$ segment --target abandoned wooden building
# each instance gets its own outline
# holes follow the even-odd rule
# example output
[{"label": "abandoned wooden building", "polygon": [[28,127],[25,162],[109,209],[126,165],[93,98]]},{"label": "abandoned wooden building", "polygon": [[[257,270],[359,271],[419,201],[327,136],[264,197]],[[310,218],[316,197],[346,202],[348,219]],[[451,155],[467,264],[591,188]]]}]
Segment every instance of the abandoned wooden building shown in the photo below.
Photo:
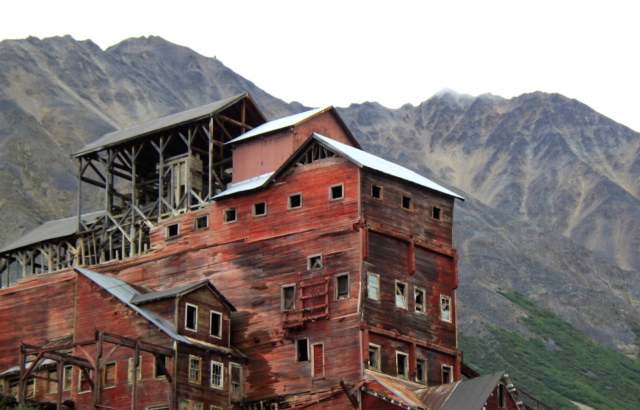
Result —
[{"label": "abandoned wooden building", "polygon": [[[0,322],[6,325],[0,335],[0,392],[17,396],[18,400],[55,403],[60,408],[89,409],[171,409],[190,410],[241,409],[525,409],[519,393],[505,372],[462,380],[463,366],[458,348],[456,323],[457,255],[453,245],[454,201],[461,196],[409,170],[363,151],[334,108],[317,109],[268,122],[248,93],[242,95],[108,134],[75,153],[80,181],[77,217],[48,222],[0,250]],[[81,215],[83,185],[101,189],[101,210]]]}]

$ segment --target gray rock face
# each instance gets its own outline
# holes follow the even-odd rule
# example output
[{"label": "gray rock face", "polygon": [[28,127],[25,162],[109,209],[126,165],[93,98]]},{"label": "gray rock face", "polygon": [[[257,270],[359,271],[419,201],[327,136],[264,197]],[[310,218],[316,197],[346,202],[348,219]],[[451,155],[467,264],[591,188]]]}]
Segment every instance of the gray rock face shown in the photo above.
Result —
[{"label": "gray rock face", "polygon": [[[628,355],[639,352],[630,326],[640,318],[640,291],[638,282],[640,235],[640,135],[577,102],[555,94],[533,93],[508,100],[490,95],[473,97],[443,91],[416,107],[406,105],[394,111],[372,102],[339,109],[342,116],[366,150],[404,165],[455,189],[469,199],[456,208],[456,246],[460,254],[459,317],[462,331],[472,336],[491,337],[483,325],[490,324],[525,334],[529,331],[517,321],[525,313],[495,290],[516,290],[557,313],[587,335]],[[129,39],[104,51],[89,41],[80,42],[68,37],[0,42],[0,227],[0,244],[13,240],[44,221],[75,214],[76,167],[68,155],[101,134],[248,91],[270,118],[276,118],[305,110],[301,103],[288,104],[266,93],[213,58],[207,58],[157,37]],[[550,340],[546,348],[558,348]]]}]

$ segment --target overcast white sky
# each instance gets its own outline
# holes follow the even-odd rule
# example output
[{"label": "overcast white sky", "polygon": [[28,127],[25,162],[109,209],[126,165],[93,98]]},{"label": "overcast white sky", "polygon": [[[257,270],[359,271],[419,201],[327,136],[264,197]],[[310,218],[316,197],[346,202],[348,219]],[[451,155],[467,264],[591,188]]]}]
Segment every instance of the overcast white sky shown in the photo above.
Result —
[{"label": "overcast white sky", "polygon": [[590,1],[393,1],[222,1],[94,1],[4,1],[0,18],[0,40],[70,34],[77,40],[91,39],[104,49],[129,37],[157,35],[207,56],[216,56],[227,66],[273,95],[287,101],[298,101],[308,106],[335,105],[375,101],[395,109],[405,103],[418,104],[445,87],[473,95],[488,93],[510,97],[533,91],[557,92],[579,100],[617,121],[640,132],[640,2]]}]

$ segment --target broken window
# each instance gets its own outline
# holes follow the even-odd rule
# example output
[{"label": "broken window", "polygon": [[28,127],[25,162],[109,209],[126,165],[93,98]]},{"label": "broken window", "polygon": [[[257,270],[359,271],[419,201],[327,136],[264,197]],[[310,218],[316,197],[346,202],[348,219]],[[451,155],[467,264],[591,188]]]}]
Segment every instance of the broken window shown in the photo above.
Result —
[{"label": "broken window", "polygon": [[219,389],[223,389],[223,381],[224,367],[223,363],[216,362],[211,360],[211,387]]},{"label": "broken window", "polygon": [[201,216],[194,218],[194,231],[200,230],[204,229],[208,227],[208,217],[208,215]]},{"label": "broken window", "polygon": [[234,363],[230,363],[229,367],[230,371],[230,391],[232,400],[235,399],[239,399],[242,393],[242,369],[240,365]]},{"label": "broken window", "polygon": [[506,408],[506,386],[503,384],[499,384],[498,387],[498,402],[499,408]]},{"label": "broken window", "polygon": [[[51,394],[59,392],[58,391],[58,383],[53,381],[47,381],[47,394]],[[58,375],[57,370],[49,370],[47,376],[49,379],[53,379],[58,380]]]},{"label": "broken window", "polygon": [[178,224],[167,225],[165,234],[166,238],[171,238],[177,236],[179,233],[179,224]]},{"label": "broken window", "polygon": [[401,307],[399,308],[407,309],[407,284],[400,282],[396,281],[396,293],[395,291],[396,299],[396,307]]},{"label": "broken window", "polygon": [[320,378],[324,377],[324,348],[323,344],[315,344],[312,346],[313,356],[313,367],[312,365],[313,372],[312,376],[316,378]]},{"label": "broken window", "polygon": [[65,366],[63,370],[63,391],[70,391],[72,386],[73,376],[73,366]]},{"label": "broken window", "polygon": [[222,316],[219,312],[211,311],[210,320],[210,335],[217,338],[221,338],[222,328]]},{"label": "broken window", "polygon": [[367,274],[368,282],[368,297],[375,300],[379,300],[379,275],[373,274],[374,273],[369,273]]},{"label": "broken window", "polygon": [[[81,369],[79,373],[79,384],[78,393],[83,393],[88,392],[91,390],[91,386],[89,382],[90,381],[86,379],[85,373],[86,372]],[[93,370],[86,370],[89,376],[89,378],[93,378],[92,373],[93,375]]]},{"label": "broken window", "polygon": [[412,198],[407,196],[402,196],[402,208],[409,210],[412,210]]},{"label": "broken window", "polygon": [[451,299],[447,296],[441,295],[441,319],[445,321],[451,322],[451,308],[450,303]]},{"label": "broken window", "polygon": [[304,338],[305,339],[300,339],[296,341],[296,362],[305,362],[309,361],[308,343],[308,339]]},{"label": "broken window", "polygon": [[259,202],[261,203],[257,203],[253,204],[253,215],[254,217],[266,215],[267,211],[267,206],[266,202]]},{"label": "broken window", "polygon": [[383,199],[383,188],[380,186],[372,185],[372,187],[371,194],[373,198],[381,200]]},{"label": "broken window", "polygon": [[404,353],[398,352],[396,352],[397,374],[398,377],[407,379],[408,377],[408,355]]},{"label": "broken window", "polygon": [[159,379],[166,378],[166,377],[158,363],[160,361],[164,366],[166,370],[167,368],[167,357],[165,356],[154,357],[154,376],[153,374],[154,379]]},{"label": "broken window", "polygon": [[[134,367],[136,367],[134,363],[134,358],[129,358],[128,361],[128,383],[133,383],[133,371]],[[142,372],[142,356],[138,356],[138,364],[136,369],[137,381],[141,380]]]},{"label": "broken window", "polygon": [[185,309],[185,329],[193,331],[197,331],[197,313],[198,309],[197,306],[193,305],[187,303]]},{"label": "broken window", "polygon": [[25,397],[27,398],[31,398],[35,397],[36,389],[35,379],[28,379],[26,382],[26,392]]},{"label": "broken window", "polygon": [[301,208],[302,206],[302,196],[301,192],[296,194],[292,194],[288,196],[288,209],[292,209]]},{"label": "broken window", "polygon": [[189,382],[200,383],[201,381],[201,359],[202,358],[190,355],[189,358]]},{"label": "broken window", "polygon": [[282,296],[282,310],[290,310],[295,308],[295,285],[288,285],[281,288],[282,293],[281,298]]},{"label": "broken window", "polygon": [[111,362],[113,363],[108,363],[104,365],[103,370],[103,377],[102,381],[103,385],[102,388],[110,388],[116,386],[116,362]]},{"label": "broken window", "polygon": [[336,276],[335,286],[336,290],[336,300],[341,300],[349,298],[349,274],[343,274]]},{"label": "broken window", "polygon": [[425,294],[424,290],[416,288],[415,293],[415,311],[418,312],[424,312],[426,311],[425,300]]},{"label": "broken window", "polygon": [[416,363],[416,381],[420,383],[426,383],[426,361],[422,359],[418,359]]},{"label": "broken window", "polygon": [[236,221],[237,219],[237,215],[236,208],[228,208],[230,209],[225,209],[223,212],[223,222],[226,223],[231,223]]},{"label": "broken window", "polygon": [[308,257],[308,265],[307,269],[309,270],[318,269],[322,268],[323,266],[322,254],[318,254],[320,255],[315,255]]},{"label": "broken window", "polygon": [[380,346],[369,344],[369,368],[373,370],[380,371]]},{"label": "broken window", "polygon": [[17,397],[18,393],[19,385],[19,378],[13,378],[8,380],[9,384],[9,392],[10,396],[15,397]]},{"label": "broken window", "polygon": [[338,184],[340,185],[333,185],[329,187],[329,199],[331,200],[342,199],[344,196],[343,184]]},{"label": "broken window", "polygon": [[432,217],[437,220],[441,220],[442,212],[441,208],[437,207],[434,206],[432,209]]},{"label": "broken window", "polygon": [[452,383],[452,367],[448,366],[442,366],[442,383],[445,384]]}]

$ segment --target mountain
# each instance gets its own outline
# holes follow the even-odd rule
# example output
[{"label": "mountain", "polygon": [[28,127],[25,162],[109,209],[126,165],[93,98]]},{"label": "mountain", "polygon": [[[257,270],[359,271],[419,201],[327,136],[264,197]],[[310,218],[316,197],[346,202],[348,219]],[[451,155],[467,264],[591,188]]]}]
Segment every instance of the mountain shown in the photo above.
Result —
[{"label": "mountain", "polygon": [[[557,94],[533,93],[509,99],[488,95],[473,97],[448,91],[433,96],[419,105],[390,109],[375,103],[356,104],[338,110],[365,150],[418,171],[468,198],[456,206],[455,245],[460,255],[459,315],[462,347],[470,347],[465,359],[483,372],[490,370],[491,363],[478,352],[496,348],[507,371],[520,365],[515,347],[539,341],[550,354],[581,357],[566,340],[576,339],[572,332],[556,333],[539,325],[544,322],[555,329],[559,320],[597,345],[623,365],[635,369],[638,356],[640,335],[640,254],[640,225],[640,135],[575,101]],[[0,243],[7,243],[45,221],[75,214],[77,166],[68,154],[105,133],[248,91],[271,120],[306,109],[300,103],[286,103],[264,92],[214,58],[208,58],[157,37],[128,39],[104,51],[90,41],[77,41],[68,36],[43,39],[7,40],[0,42],[0,227]],[[530,392],[548,399],[559,408],[570,408],[571,389],[558,390],[563,378],[590,378],[591,369],[552,378],[525,379]],[[607,395],[621,394],[600,384],[604,397],[584,399],[595,408],[606,408]],[[526,304],[532,301],[544,312],[540,313]],[[530,368],[533,378],[542,369]],[[562,362],[550,360],[544,366]],[[533,321],[540,316],[548,322]]]}]

